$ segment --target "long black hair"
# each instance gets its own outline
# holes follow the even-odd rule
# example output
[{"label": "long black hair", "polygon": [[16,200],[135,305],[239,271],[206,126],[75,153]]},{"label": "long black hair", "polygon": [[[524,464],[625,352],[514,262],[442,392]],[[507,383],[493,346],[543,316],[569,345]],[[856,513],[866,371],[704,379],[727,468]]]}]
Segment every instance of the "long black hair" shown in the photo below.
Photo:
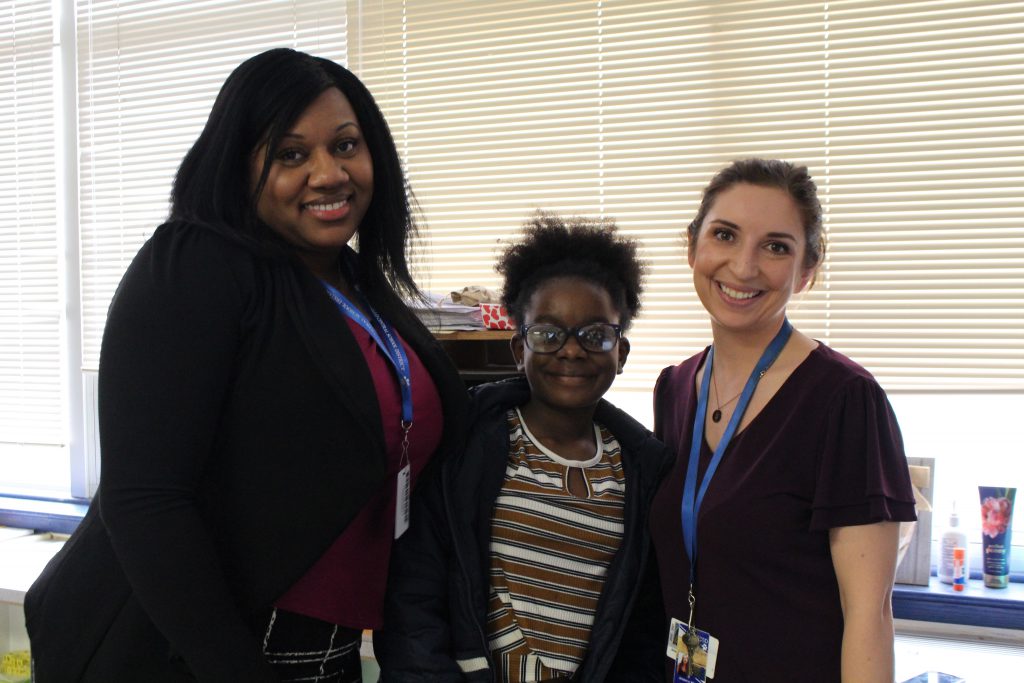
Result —
[{"label": "long black hair", "polygon": [[[228,234],[268,253],[285,251],[282,240],[257,216],[257,200],[266,183],[276,145],[306,109],[324,91],[334,86],[344,94],[356,115],[373,162],[374,189],[371,203],[358,230],[358,278],[367,286],[386,284],[398,292],[417,295],[418,289],[409,272],[406,251],[416,230],[409,191],[391,132],[371,93],[353,73],[332,61],[285,48],[266,51],[243,62],[230,74],[219,92],[204,129],[180,165],[172,188],[170,219],[198,223]],[[252,169],[256,152],[265,148],[262,173],[253,186]]]}]

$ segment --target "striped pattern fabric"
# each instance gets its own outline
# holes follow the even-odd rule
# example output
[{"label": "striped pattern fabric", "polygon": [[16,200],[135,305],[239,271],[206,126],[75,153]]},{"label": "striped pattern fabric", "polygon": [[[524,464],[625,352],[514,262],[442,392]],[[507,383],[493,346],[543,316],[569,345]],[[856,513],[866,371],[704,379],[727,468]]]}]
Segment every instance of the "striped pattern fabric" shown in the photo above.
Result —
[{"label": "striped pattern fabric", "polygon": [[[510,683],[545,680],[573,674],[583,660],[605,576],[622,538],[625,484],[619,444],[607,429],[595,424],[596,449],[594,457],[584,462],[563,459],[534,440],[517,409],[507,413],[510,447],[504,484],[496,502],[491,525],[490,562],[490,597],[488,606],[487,633],[498,680]],[[587,484],[587,497],[576,497],[568,491],[569,468],[578,468]]]},{"label": "striped pattern fabric", "polygon": [[360,646],[362,642],[362,631],[339,626],[303,615],[275,608],[272,613],[263,639],[263,654],[279,679],[283,683],[361,683]]}]

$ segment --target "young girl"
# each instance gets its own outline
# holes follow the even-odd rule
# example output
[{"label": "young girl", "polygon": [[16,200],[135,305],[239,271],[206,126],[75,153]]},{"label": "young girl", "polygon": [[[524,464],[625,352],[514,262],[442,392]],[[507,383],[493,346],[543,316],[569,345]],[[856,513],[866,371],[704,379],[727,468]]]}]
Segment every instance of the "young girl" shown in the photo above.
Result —
[{"label": "young girl", "polygon": [[446,460],[423,509],[412,512],[413,528],[398,545],[392,568],[383,630],[374,641],[384,681],[437,680],[505,681],[586,680],[658,680],[664,651],[661,608],[635,610],[636,621],[626,626],[639,598],[651,596],[639,588],[650,550],[644,522],[660,474],[667,461],[666,450],[639,423],[601,398],[626,363],[630,343],[622,335],[639,309],[643,270],[633,242],[616,236],[613,226],[576,220],[567,224],[552,216],[540,215],[527,226],[525,238],[502,253],[497,269],[505,278],[502,301],[518,325],[511,349],[523,377],[475,387],[467,438],[459,456]]}]

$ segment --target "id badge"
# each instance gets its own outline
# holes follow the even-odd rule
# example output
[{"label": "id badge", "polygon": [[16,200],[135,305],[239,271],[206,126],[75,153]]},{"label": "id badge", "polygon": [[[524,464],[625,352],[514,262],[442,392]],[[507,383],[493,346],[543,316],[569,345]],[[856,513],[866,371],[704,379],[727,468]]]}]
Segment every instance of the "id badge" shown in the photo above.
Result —
[{"label": "id badge", "polygon": [[397,474],[397,483],[394,539],[398,539],[409,528],[410,516],[411,474],[411,466],[407,463]]},{"label": "id badge", "polygon": [[715,664],[717,658],[718,640],[709,634],[696,628],[690,629],[685,623],[673,618],[670,625],[666,654],[675,663],[673,669],[673,683],[703,683],[714,676]]}]

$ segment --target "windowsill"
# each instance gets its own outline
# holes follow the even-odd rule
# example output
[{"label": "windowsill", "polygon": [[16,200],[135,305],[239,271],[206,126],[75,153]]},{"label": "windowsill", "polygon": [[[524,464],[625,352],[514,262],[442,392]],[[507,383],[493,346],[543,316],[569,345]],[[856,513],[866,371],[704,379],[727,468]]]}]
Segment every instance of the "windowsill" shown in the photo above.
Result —
[{"label": "windowsill", "polygon": [[929,586],[897,584],[894,589],[892,602],[894,617],[898,619],[1010,629],[1024,629],[1024,583],[1011,582],[1006,589],[985,588],[980,577],[972,578],[963,592],[955,592],[952,587],[932,576]]},{"label": "windowsill", "polygon": [[9,496],[0,496],[0,526],[29,529],[41,532],[51,532],[63,534],[70,534],[75,530],[88,509],[88,501],[78,500],[54,500]]},{"label": "windowsill", "polygon": [[[910,621],[1024,630],[1024,583],[1012,582],[1007,589],[985,588],[980,577],[970,579],[964,592],[956,592],[949,586],[932,577],[929,586],[897,584],[893,591],[893,613],[895,618]],[[88,508],[88,502],[77,500],[47,500],[6,496],[0,496],[0,527],[8,527],[60,534],[70,534],[75,530]],[[12,586],[0,580],[0,593]],[[9,594],[4,601],[10,601],[14,596]],[[9,551],[12,545],[4,544]]]}]

